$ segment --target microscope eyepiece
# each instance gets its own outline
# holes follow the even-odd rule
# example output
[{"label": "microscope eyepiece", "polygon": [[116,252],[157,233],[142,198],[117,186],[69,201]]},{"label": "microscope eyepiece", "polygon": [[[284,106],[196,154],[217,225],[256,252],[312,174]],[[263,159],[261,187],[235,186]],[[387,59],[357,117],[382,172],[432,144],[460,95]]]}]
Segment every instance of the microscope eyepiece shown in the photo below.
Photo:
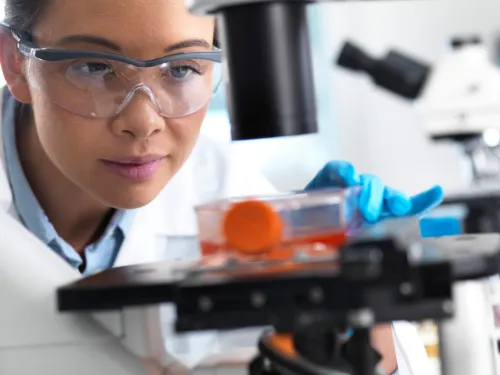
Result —
[{"label": "microscope eyepiece", "polygon": [[396,51],[390,51],[383,59],[377,59],[370,56],[359,47],[354,45],[353,43],[347,42],[343,47],[336,62],[338,66],[354,71],[359,71],[367,73],[374,81],[377,85],[386,89],[393,93],[408,99],[416,99],[420,94],[426,82],[431,69],[428,65],[422,63],[415,60]]},{"label": "microscope eyepiece", "polygon": [[344,68],[355,71],[360,71],[367,72],[371,71],[376,62],[374,59],[369,56],[360,48],[350,42],[346,42],[343,47],[337,61],[337,65]]},{"label": "microscope eyepiece", "polygon": [[471,45],[478,45],[482,43],[482,39],[478,36],[472,35],[474,36],[464,37],[453,37],[451,40],[451,45],[454,50],[457,50],[463,47]]}]

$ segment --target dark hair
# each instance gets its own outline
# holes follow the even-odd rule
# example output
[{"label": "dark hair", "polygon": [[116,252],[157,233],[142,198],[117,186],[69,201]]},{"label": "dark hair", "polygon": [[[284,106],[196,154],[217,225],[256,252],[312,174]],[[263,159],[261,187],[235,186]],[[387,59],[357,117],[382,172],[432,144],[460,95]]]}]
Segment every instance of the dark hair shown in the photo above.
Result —
[{"label": "dark hair", "polygon": [[21,33],[30,33],[34,26],[46,4],[47,0],[5,0],[5,21],[14,31]]},{"label": "dark hair", "polygon": [[[5,0],[5,22],[15,31],[21,33],[30,33],[41,13],[46,5],[48,0]],[[217,27],[215,27],[213,41],[214,46],[220,48],[220,45],[217,31]],[[73,0],[76,1],[85,1],[83,0]]]},{"label": "dark hair", "polygon": [[[5,0],[5,5],[4,9],[5,13],[5,17],[4,22],[11,27],[13,31],[20,34],[31,33],[32,30],[42,11],[46,4],[46,0]],[[15,101],[16,121],[20,121],[20,119],[28,116],[32,116],[31,104],[22,103]]]},{"label": "dark hair", "polygon": [[213,39],[213,45],[218,48],[221,48],[220,43],[219,35],[218,31],[217,22],[215,23],[215,27]]}]

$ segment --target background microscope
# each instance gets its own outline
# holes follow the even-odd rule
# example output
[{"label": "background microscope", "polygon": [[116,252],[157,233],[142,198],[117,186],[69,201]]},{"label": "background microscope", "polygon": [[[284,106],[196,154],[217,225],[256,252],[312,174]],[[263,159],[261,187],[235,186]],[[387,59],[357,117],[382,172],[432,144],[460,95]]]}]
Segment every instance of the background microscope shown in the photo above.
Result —
[{"label": "background microscope", "polygon": [[422,127],[428,136],[436,142],[454,142],[460,147],[468,165],[466,181],[460,191],[448,193],[444,204],[458,204],[467,206],[467,213],[463,220],[463,231],[472,233],[500,231],[500,69],[484,44],[479,37],[453,38],[450,44],[450,50],[433,66],[399,51],[392,50],[382,58],[373,57],[352,42],[345,43],[337,59],[337,65],[351,71],[369,75],[375,85],[409,101],[414,101],[416,109],[420,115]]}]

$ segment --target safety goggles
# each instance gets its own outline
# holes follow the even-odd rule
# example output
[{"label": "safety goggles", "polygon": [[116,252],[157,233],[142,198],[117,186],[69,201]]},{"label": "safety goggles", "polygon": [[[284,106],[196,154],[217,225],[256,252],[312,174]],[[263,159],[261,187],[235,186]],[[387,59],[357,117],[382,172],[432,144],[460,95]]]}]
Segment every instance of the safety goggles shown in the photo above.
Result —
[{"label": "safety goggles", "polygon": [[27,35],[20,35],[8,29],[16,40],[19,52],[27,58],[27,75],[31,86],[65,109],[79,115],[92,118],[111,118],[117,115],[140,93],[147,96],[158,113],[166,118],[177,118],[187,116],[196,112],[207,105],[221,82],[220,50],[198,52],[180,53],[146,61],[137,60],[116,54],[96,51],[51,49],[36,46]]}]

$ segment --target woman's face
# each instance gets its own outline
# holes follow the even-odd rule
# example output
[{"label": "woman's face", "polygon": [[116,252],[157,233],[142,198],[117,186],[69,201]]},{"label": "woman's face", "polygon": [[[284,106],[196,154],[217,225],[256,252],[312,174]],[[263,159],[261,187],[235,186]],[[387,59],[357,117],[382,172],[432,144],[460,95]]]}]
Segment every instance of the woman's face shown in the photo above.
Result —
[{"label": "woman's face", "polygon": [[[117,117],[101,119],[81,116],[65,109],[34,88],[27,74],[29,101],[33,105],[36,130],[43,149],[51,161],[64,176],[80,188],[103,204],[116,208],[136,208],[147,204],[156,196],[183,164],[194,147],[208,103],[195,113],[175,119],[162,117],[147,92],[139,91]],[[42,13],[33,33],[36,44],[45,47],[89,50],[116,53],[139,60],[150,60],[174,53],[208,51],[212,49],[214,29],[214,19],[191,16],[185,8],[183,0],[50,0],[48,7]]]}]

